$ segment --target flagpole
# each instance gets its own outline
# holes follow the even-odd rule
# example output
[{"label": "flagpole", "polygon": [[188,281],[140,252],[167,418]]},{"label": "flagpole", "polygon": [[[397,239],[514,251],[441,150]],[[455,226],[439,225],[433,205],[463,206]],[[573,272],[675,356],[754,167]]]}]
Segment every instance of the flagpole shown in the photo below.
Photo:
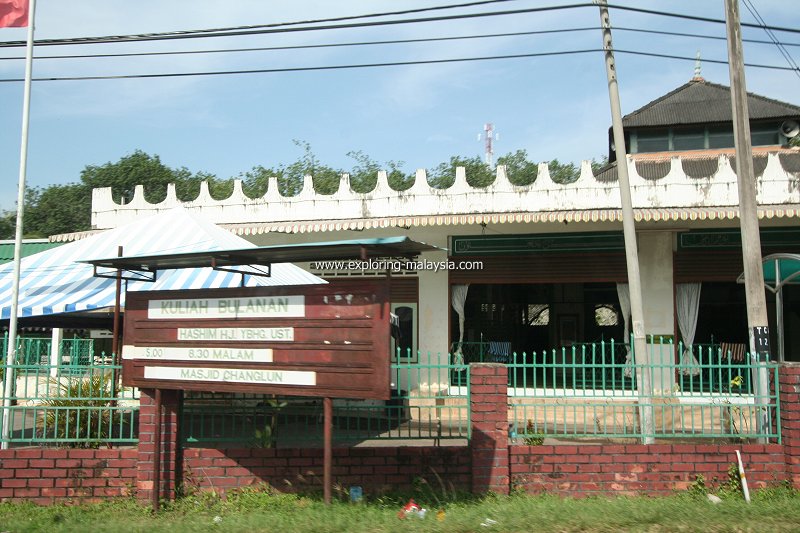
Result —
[{"label": "flagpole", "polygon": [[3,390],[2,438],[1,449],[8,449],[12,428],[10,428],[11,419],[10,415],[12,399],[14,392],[15,373],[12,366],[15,362],[17,339],[17,321],[19,298],[19,288],[21,264],[21,250],[23,230],[23,223],[26,175],[27,167],[28,132],[30,109],[30,100],[33,57],[35,6],[35,0],[29,0],[26,58],[22,119],[22,123],[16,224],[14,254],[14,261],[9,330]]}]

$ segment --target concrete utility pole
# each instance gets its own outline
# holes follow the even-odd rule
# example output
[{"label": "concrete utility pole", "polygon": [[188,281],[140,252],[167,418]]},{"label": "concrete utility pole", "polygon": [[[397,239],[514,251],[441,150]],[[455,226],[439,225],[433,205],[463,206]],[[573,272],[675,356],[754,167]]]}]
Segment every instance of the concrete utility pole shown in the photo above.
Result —
[{"label": "concrete utility pole", "polygon": [[648,366],[649,358],[646,343],[643,313],[643,305],[638,253],[627,163],[627,158],[621,114],[621,109],[612,43],[610,19],[606,0],[598,0],[600,11],[611,112],[613,136],[617,159],[618,182],[621,201],[624,237],[633,331],[633,346],[634,360],[637,366],[637,387],[639,395],[639,412],[644,443],[648,444],[654,441],[653,399],[651,377],[652,369]]},{"label": "concrete utility pole", "polygon": [[[739,212],[743,258],[749,340],[749,350],[752,357],[769,353],[769,335],[761,250],[757,213],[756,188],[749,123],[749,114],[745,79],[738,0],[726,0],[726,20],[731,96],[739,202]],[[753,371],[753,380],[757,387],[756,394],[758,403],[765,406],[768,401],[768,383],[766,369],[755,363]],[[769,428],[766,411],[763,407],[758,420],[760,433]]]}]

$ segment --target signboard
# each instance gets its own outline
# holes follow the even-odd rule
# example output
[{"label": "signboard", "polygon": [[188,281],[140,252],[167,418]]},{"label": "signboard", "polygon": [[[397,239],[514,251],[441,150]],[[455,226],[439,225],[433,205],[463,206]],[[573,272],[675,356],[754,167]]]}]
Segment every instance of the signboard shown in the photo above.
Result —
[{"label": "signboard", "polygon": [[768,326],[759,326],[751,328],[752,334],[753,344],[755,348],[755,351],[759,358],[759,360],[768,360],[770,353],[770,347],[769,330]]},{"label": "signboard", "polygon": [[122,355],[124,385],[146,388],[274,394],[339,398],[390,399],[390,349],[388,286],[383,282],[365,283],[357,286],[338,287],[334,284],[313,286],[136,292],[127,292]]}]

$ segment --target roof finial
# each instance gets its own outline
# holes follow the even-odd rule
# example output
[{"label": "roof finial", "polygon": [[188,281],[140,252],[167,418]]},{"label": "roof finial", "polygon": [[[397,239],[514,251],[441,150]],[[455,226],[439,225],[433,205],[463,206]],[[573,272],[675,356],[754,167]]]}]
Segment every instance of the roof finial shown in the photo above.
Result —
[{"label": "roof finial", "polygon": [[696,60],[694,70],[694,76],[691,81],[706,81],[702,78],[701,71],[701,53],[698,48],[696,55]]}]

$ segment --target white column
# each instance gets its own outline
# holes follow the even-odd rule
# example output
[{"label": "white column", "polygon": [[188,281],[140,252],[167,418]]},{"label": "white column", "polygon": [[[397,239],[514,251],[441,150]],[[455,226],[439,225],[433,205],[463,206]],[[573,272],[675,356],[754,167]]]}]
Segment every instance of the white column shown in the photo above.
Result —
[{"label": "white column", "polygon": [[58,373],[58,367],[61,363],[60,358],[60,348],[63,337],[63,328],[53,328],[51,339],[52,339],[50,357],[50,363],[51,367],[50,372],[51,377],[57,377]]},{"label": "white column", "polygon": [[[664,346],[658,344],[658,335],[674,335],[675,321],[673,278],[673,236],[672,232],[641,232],[639,238],[639,244],[644,307],[644,320],[647,325],[646,334],[654,336],[652,343],[647,344],[651,355],[650,362],[655,365],[672,365],[675,361],[675,350],[670,348],[666,338]],[[652,386],[656,396],[671,392],[675,384],[673,369],[667,366],[654,368]]]},{"label": "white column", "polygon": [[[420,364],[448,364],[450,300],[449,299],[448,272],[442,269],[437,272],[432,270],[418,271],[419,283],[419,336]],[[424,386],[440,387],[446,387],[448,380],[447,370],[438,372],[434,369],[420,373],[420,384]],[[447,261],[447,254],[444,250],[440,252],[427,252],[422,256],[429,261]],[[428,242],[437,246],[446,247],[446,237],[442,237],[442,242]]]}]

